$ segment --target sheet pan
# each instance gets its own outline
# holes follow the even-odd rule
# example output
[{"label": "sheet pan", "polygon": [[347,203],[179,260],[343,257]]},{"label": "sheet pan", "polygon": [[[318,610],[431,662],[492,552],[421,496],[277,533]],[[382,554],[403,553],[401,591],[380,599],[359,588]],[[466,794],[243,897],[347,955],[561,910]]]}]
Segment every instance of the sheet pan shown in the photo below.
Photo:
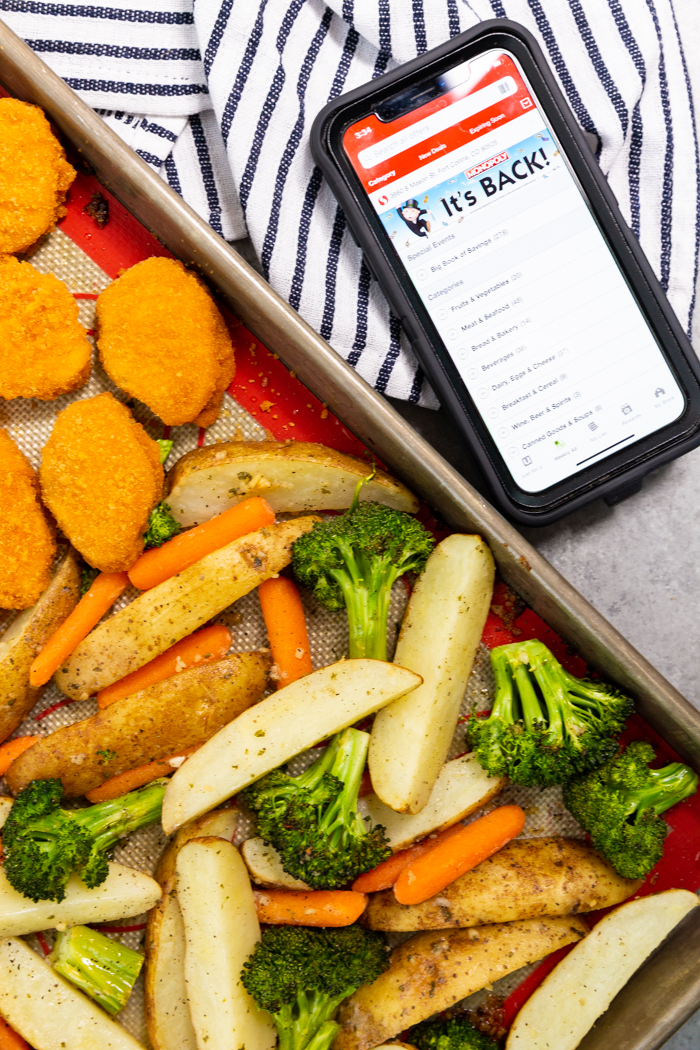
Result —
[{"label": "sheet pan", "polygon": [[[199,270],[246,326],[278,356],[350,429],[454,528],[480,532],[490,543],[502,577],[595,668],[635,696],[639,712],[688,762],[700,769],[700,714],[473,488],[376,393],[270,287],[74,94],[23,42],[0,21],[0,81],[13,95],[41,106],[116,198],[174,254]],[[681,925],[617,998],[608,1012],[582,1043],[582,1050],[656,1050],[700,1005],[700,916],[695,912]]]}]

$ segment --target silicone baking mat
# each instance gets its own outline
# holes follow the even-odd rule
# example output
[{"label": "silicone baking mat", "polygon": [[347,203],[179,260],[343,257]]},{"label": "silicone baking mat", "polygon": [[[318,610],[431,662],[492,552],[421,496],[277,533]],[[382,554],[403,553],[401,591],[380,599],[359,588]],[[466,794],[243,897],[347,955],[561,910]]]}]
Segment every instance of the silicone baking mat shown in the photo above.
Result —
[{"label": "silicone baking mat", "polygon": [[[233,439],[318,441],[350,454],[370,456],[357,438],[284,367],[275,354],[251,335],[238,321],[225,311],[236,350],[236,372],[217,422],[205,432],[192,425],[167,428],[144,405],[129,398],[110,381],[95,358],[92,377],[83,389],[52,402],[19,399],[0,403],[0,421],[36,467],[57,414],[72,400],[90,397],[107,390],[123,401],[154,438],[171,437],[174,445],[167,464],[195,446]],[[41,272],[51,272],[64,281],[79,303],[81,323],[92,332],[96,296],[124,269],[149,256],[170,254],[91,176],[80,172],[70,192],[65,219],[27,259]],[[490,707],[493,683],[488,656],[489,647],[534,636],[547,643],[572,673],[585,674],[583,661],[503,585],[499,583],[463,704],[463,716],[472,706],[482,710]],[[674,809],[667,818],[672,826],[663,860],[651,874],[641,894],[675,886],[696,890],[700,885],[700,802],[690,799]],[[560,789],[537,790],[510,786],[496,802],[518,802],[528,814],[523,837],[558,834],[579,837],[584,835],[562,804]],[[330,613],[304,594],[314,667],[320,667],[342,657],[348,651],[345,615]],[[96,709],[95,701],[67,701],[51,684],[16,734],[48,733],[92,714]],[[232,627],[234,651],[251,650],[266,645],[266,635],[257,597],[253,592],[216,618]],[[542,963],[510,975],[493,987],[506,1001],[506,1016],[509,1021],[562,953],[556,953]],[[118,861],[152,873],[166,840],[159,828],[150,827],[132,836],[114,855]],[[147,1047],[141,981],[119,1019]],[[663,762],[678,758],[653,730],[634,715],[626,736],[651,740]],[[108,932],[136,949],[143,944],[143,915]],[[395,639],[408,595],[401,580],[394,586],[390,616],[390,639]],[[84,209],[98,192],[109,204],[109,222],[101,229]],[[464,729],[458,725],[449,758],[464,752]],[[239,823],[236,843],[253,833],[251,822],[244,817]],[[445,533],[426,507],[421,514],[439,536]],[[52,938],[31,938],[36,949],[47,950]],[[117,607],[131,600],[136,592],[126,593]],[[304,756],[296,762],[299,769],[308,759]]]}]

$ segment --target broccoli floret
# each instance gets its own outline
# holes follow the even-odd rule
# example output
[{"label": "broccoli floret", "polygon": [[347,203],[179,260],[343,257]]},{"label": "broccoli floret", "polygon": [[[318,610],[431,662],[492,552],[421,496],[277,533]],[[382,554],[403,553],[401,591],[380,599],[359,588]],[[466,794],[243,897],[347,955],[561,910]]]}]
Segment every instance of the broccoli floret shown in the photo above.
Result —
[{"label": "broccoli floret", "polygon": [[328,1050],[340,1027],[333,1019],[340,1003],[362,985],[374,981],[388,966],[388,950],[380,935],[354,926],[332,929],[286,926],[270,926],[263,930],[261,941],[245,964],[241,976],[241,982],[259,1006],[271,1013],[279,1034],[279,1050]]},{"label": "broccoli floret", "polygon": [[150,512],[148,528],[144,536],[144,544],[146,548],[159,547],[179,533],[182,527],[173,517],[170,506],[163,501]]},{"label": "broccoli floret", "polygon": [[370,828],[357,811],[357,799],[369,744],[369,734],[350,728],[335,736],[317,761],[300,776],[292,777],[276,769],[241,792],[241,797],[256,814],[259,835],[279,852],[284,870],[317,889],[333,889],[343,886],[360,874],[371,869],[392,853],[381,824]]},{"label": "broccoli floret", "polygon": [[407,1041],[420,1050],[499,1050],[499,1045],[493,1038],[479,1030],[464,1015],[446,1020],[435,1019],[422,1022],[411,1029]]},{"label": "broccoli floret", "polygon": [[58,933],[50,959],[56,971],[85,992],[111,1014],[115,1015],[126,1005],[144,961],[143,955],[84,925],[79,925]]},{"label": "broccoli floret", "polygon": [[620,875],[629,878],[643,878],[661,858],[665,839],[669,829],[661,814],[677,803],[695,793],[698,785],[698,774],[681,763],[672,763],[660,769],[649,769],[648,764],[656,758],[653,746],[642,742],[634,742],[600,768],[568,783],[564,789],[564,802],[575,818],[591,836],[594,847],[606,857]]},{"label": "broccoli floret", "polygon": [[99,570],[83,562],[81,569],[81,574],[80,597],[83,597],[88,591],[99,574]]},{"label": "broccoli floret", "polygon": [[73,811],[63,810],[60,806],[64,791],[60,779],[33,780],[18,794],[2,831],[5,875],[16,890],[34,901],[51,900],[59,902],[64,899],[66,884],[74,871],[90,889],[99,886],[108,876],[108,853],[119,839],[131,832],[160,819],[167,779],[162,779],[115,799]]},{"label": "broccoli floret", "polygon": [[387,660],[387,626],[391,589],[395,580],[408,571],[421,572],[435,541],[415,517],[374,502],[359,503],[360,481],[351,507],[345,514],[323,522],[317,522],[311,531],[298,538],[293,545],[293,567],[297,579],[312,590],[320,603],[331,611],[346,609],[349,621],[349,656]]},{"label": "broccoli floret", "polygon": [[496,647],[490,653],[496,684],[495,701],[490,715],[485,719],[472,716],[468,722],[467,739],[480,764],[493,776],[508,776],[514,782],[529,786],[547,786],[561,783],[599,766],[616,752],[616,740],[633,708],[632,701],[616,689],[600,682],[576,678],[565,670],[543,643],[533,640]]}]

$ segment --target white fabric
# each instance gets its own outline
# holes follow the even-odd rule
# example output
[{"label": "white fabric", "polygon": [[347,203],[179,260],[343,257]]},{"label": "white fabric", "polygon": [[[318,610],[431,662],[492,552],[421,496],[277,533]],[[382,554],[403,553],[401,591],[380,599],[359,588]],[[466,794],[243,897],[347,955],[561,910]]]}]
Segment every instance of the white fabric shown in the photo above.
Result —
[{"label": "white fabric", "polygon": [[433,406],[437,403],[345,224],[345,218],[313,163],[307,137],[314,116],[327,101],[485,19],[504,15],[526,25],[538,39],[581,126],[600,143],[599,160],[626,217],[641,242],[683,325],[690,331],[697,269],[699,184],[696,134],[687,69],[671,0],[417,0],[180,0],[139,0],[93,5],[47,3],[36,0],[0,0],[1,16],[136,149],[219,232],[229,240],[249,235],[271,284],[381,392]]}]

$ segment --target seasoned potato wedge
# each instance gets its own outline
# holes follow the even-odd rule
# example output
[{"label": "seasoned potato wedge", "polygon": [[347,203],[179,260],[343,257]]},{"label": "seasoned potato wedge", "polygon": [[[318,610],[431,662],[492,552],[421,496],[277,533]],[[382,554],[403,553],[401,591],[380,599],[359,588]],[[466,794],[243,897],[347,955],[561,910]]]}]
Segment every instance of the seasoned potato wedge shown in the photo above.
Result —
[{"label": "seasoned potato wedge", "polygon": [[204,837],[218,837],[231,842],[235,836],[240,813],[236,807],[231,807],[214,810],[192,821],[180,829],[169,842],[162,853],[155,873],[155,877],[165,892],[171,892],[174,883],[176,860],[179,851],[190,839]]},{"label": "seasoned potato wedge", "polygon": [[0,828],[2,828],[8,816],[14,800],[12,798],[5,796],[0,796]]},{"label": "seasoned potato wedge", "polygon": [[218,838],[198,838],[186,843],[178,853],[176,868],[176,890],[184,921],[186,945],[185,958],[185,977],[191,1016],[199,1047],[209,1050],[229,1050],[233,1047],[244,1047],[248,1050],[271,1050],[276,1041],[276,1030],[269,1014],[259,1009],[240,981],[241,968],[261,938],[252,890],[245,866],[236,848],[230,843]]},{"label": "seasoned potato wedge", "polygon": [[21,939],[10,937],[0,940],[0,1015],[37,1050],[97,1050],[143,1050],[140,1044],[118,1023],[110,1018],[104,1010],[56,972],[48,962],[41,958]]},{"label": "seasoned potato wedge", "polygon": [[373,794],[359,799],[358,809],[363,817],[369,816],[374,824],[382,824],[385,828],[392,849],[396,852],[433,832],[449,827],[488,803],[502,790],[506,783],[505,778],[490,777],[471,754],[451,760],[440,771],[426,806],[418,814],[399,814],[387,806]]},{"label": "seasoned potato wedge", "polygon": [[275,692],[221,730],[187,760],[172,778],[165,792],[162,817],[163,828],[168,835],[188,821],[213,808],[272,769],[322,740],[357,722],[420,684],[420,676],[388,662],[368,659],[342,660],[319,670]]},{"label": "seasoned potato wedge", "polygon": [[74,874],[67,883],[65,899],[58,903],[51,901],[34,902],[17,891],[9,884],[2,868],[0,868],[0,937],[19,936],[54,927],[61,923],[73,925],[113,921],[145,913],[161,899],[161,888],[155,880],[140,871],[110,862],[108,878],[99,886],[91,890]]},{"label": "seasoned potato wedge", "polygon": [[333,1045],[333,1050],[365,1050],[376,1046],[511,972],[585,936],[588,927],[576,916],[488,925],[468,930],[418,933],[393,950],[389,969],[371,984],[362,986],[341,1005],[338,1017],[342,1027]]},{"label": "seasoned potato wedge", "polygon": [[[206,520],[247,498],[262,495],[276,512],[301,512],[344,509],[350,507],[357,481],[369,473],[368,463],[314,442],[233,441],[208,446],[186,453],[171,469],[166,480],[166,499],[175,517],[185,528]],[[360,499],[380,502],[398,510],[415,513],[419,503],[406,487],[379,469],[374,478],[363,487]]]},{"label": "seasoned potato wedge", "polygon": [[184,972],[185,950],[185,930],[179,905],[175,895],[167,892],[159,905],[150,912],[146,937],[146,954],[144,996],[144,1005],[147,1028],[153,1050],[197,1050],[197,1041],[190,1014]]},{"label": "seasoned potato wedge", "polygon": [[264,842],[262,838],[254,837],[243,842],[241,846],[241,853],[252,880],[255,884],[265,887],[280,888],[296,890],[311,890],[310,886],[301,880],[294,877],[284,870],[279,854],[273,846]]},{"label": "seasoned potato wedge", "polygon": [[80,574],[73,549],[69,547],[56,567],[48,586],[35,605],[17,615],[0,638],[0,742],[8,738],[26,717],[46,687],[32,687],[29,682],[29,672],[31,664],[48,639],[73,609],[79,600]]},{"label": "seasoned potato wedge", "polygon": [[304,517],[257,530],[215,551],[175,576],[144,592],[133,602],[96,627],[76,649],[69,659],[56,673],[55,680],[62,692],[68,696],[84,699],[128,674],[157,656],[256,587],[264,580],[280,572],[291,560],[291,546],[296,538],[313,527],[316,517]]},{"label": "seasoned potato wedge", "polygon": [[120,700],[86,719],[60,729],[38,741],[13,762],[6,776],[8,785],[15,794],[34,779],[60,778],[67,797],[77,797],[98,786],[111,777],[207,740],[253,704],[264,690],[270,663],[269,653],[255,652],[228,655],[219,660],[195,666]]},{"label": "seasoned potato wedge", "polygon": [[424,680],[420,687],[384,708],[376,717],[372,730],[368,761],[374,792],[387,805],[400,813],[419,813],[427,803],[452,741],[467,683],[481,638],[492,595],[495,570],[492,554],[480,536],[453,534],[445,539],[434,549],[410,597],[393,661],[420,674]]},{"label": "seasoned potato wedge", "polygon": [[400,905],[391,891],[372,894],[362,920],[369,928],[386,931],[410,931],[479,926],[484,924],[588,912],[618,904],[632,895],[642,883],[619,876],[610,865],[589,846],[580,840],[557,838],[515,839],[494,855],[454,881],[438,894],[419,905]]},{"label": "seasoned potato wedge", "polygon": [[535,991],[518,1014],[509,1034],[506,1050],[575,1050],[585,1035],[642,963],[671,931],[699,902],[696,894],[683,890],[669,890],[659,894],[628,902],[605,916],[581,943],[560,962]]}]

